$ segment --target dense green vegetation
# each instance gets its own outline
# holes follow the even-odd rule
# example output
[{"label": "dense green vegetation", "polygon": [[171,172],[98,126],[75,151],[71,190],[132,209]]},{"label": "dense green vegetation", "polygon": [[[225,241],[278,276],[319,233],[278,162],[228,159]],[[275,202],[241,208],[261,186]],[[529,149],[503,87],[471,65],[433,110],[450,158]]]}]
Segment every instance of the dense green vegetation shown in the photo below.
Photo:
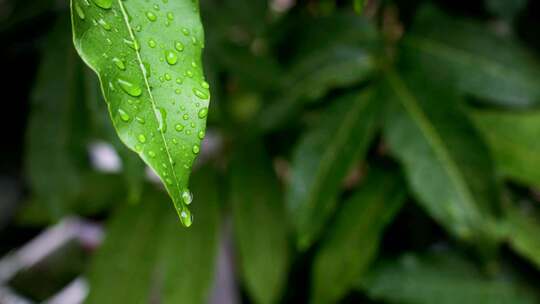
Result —
[{"label": "dense green vegetation", "polygon": [[[246,303],[512,303],[540,303],[540,63],[540,6],[536,1],[350,0],[271,1],[237,0],[108,0],[34,1],[30,5],[14,0],[3,2],[7,12],[0,22],[0,34],[6,42],[3,59],[9,69],[23,63],[25,76],[5,83],[20,104],[12,114],[22,122],[7,128],[10,147],[3,150],[6,182],[0,184],[4,200],[0,200],[1,254],[18,247],[45,228],[72,214],[105,225],[105,240],[98,249],[84,257],[62,259],[70,273],[58,277],[86,276],[90,287],[87,303],[202,303],[226,301],[215,298],[227,255],[234,256],[231,291]],[[0,282],[38,302],[58,290],[33,291],[32,275],[27,281]],[[120,166],[101,166],[96,147],[111,149],[119,156]]]}]

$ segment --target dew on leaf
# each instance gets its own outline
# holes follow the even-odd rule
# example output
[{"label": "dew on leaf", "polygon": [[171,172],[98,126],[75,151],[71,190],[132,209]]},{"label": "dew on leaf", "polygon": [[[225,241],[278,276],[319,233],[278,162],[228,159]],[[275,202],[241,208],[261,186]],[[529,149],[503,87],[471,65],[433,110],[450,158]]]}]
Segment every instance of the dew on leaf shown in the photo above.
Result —
[{"label": "dew on leaf", "polygon": [[176,124],[175,126],[175,130],[179,132],[184,130],[184,125],[182,124]]},{"label": "dew on leaf", "polygon": [[147,13],[146,11],[146,16],[149,21],[153,22],[157,20],[157,16],[152,12],[148,11]]},{"label": "dew on leaf", "polygon": [[99,7],[103,9],[110,9],[112,6],[112,0],[93,0],[94,3]]},{"label": "dew on leaf", "polygon": [[205,89],[209,89],[210,86],[209,86],[208,82],[204,81],[201,82],[201,87]]},{"label": "dew on leaf", "polygon": [[122,70],[122,71],[126,69],[126,67],[123,61],[123,60],[120,59],[115,57],[115,58],[112,59],[113,63],[115,64],[118,69]]},{"label": "dew on leaf", "polygon": [[137,138],[139,142],[144,144],[146,141],[147,140],[145,135],[143,134],[139,134]]},{"label": "dew on leaf", "polygon": [[193,219],[191,214],[189,210],[186,208],[184,208],[180,213],[180,219],[183,225],[187,227],[190,227],[192,224]]},{"label": "dew on leaf", "polygon": [[141,124],[145,124],[145,119],[141,117],[138,116],[134,118],[138,121],[136,122],[139,122]]},{"label": "dew on leaf", "polygon": [[128,94],[132,96],[137,97],[141,95],[142,93],[142,89],[137,85],[132,83],[132,82],[119,78],[117,81],[120,86],[124,92],[125,91]]},{"label": "dew on leaf", "polygon": [[186,28],[182,28],[182,30],[181,30],[184,35],[188,36],[190,33],[188,29]]},{"label": "dew on leaf", "polygon": [[192,193],[188,190],[184,190],[182,193],[182,198],[183,202],[187,205],[190,205],[192,203],[193,197]]},{"label": "dew on leaf", "polygon": [[191,89],[193,90],[194,95],[201,99],[205,100],[209,98],[208,94],[196,88]]},{"label": "dew on leaf", "polygon": [[174,19],[174,14],[172,12],[168,12],[167,15],[167,19],[171,21]]},{"label": "dew on leaf", "polygon": [[153,39],[149,39],[148,44],[149,47],[151,48],[155,48],[157,45],[156,41]]},{"label": "dew on leaf", "polygon": [[208,113],[208,109],[209,108],[205,107],[201,109],[200,109],[198,113],[198,117],[202,119],[206,117]]},{"label": "dew on leaf", "polygon": [[165,53],[166,60],[168,64],[173,65],[175,65],[177,63],[178,59],[177,55],[172,51],[168,50]]},{"label": "dew on leaf", "polygon": [[127,122],[131,119],[130,118],[129,114],[125,111],[119,107],[118,112],[122,121]]},{"label": "dew on leaf", "polygon": [[156,157],[156,153],[153,151],[149,151],[148,154],[151,158],[155,158]]},{"label": "dew on leaf", "polygon": [[178,41],[175,43],[175,47],[177,51],[182,52],[184,49],[184,44],[183,46],[182,42]]},{"label": "dew on leaf", "polygon": [[98,24],[100,24],[102,28],[106,30],[106,31],[110,31],[112,28],[110,24],[108,23],[103,19],[99,19],[98,22]]},{"label": "dew on leaf", "polygon": [[200,130],[198,133],[198,138],[202,140],[203,138],[204,140],[205,132],[204,130]]},{"label": "dew on leaf", "polygon": [[84,11],[80,6],[78,3],[76,3],[74,4],[76,12],[78,16],[81,20],[85,20],[86,17]]},{"label": "dew on leaf", "polygon": [[193,154],[197,154],[195,155],[199,154],[200,150],[199,144],[198,146],[197,144],[193,146],[192,150]]}]

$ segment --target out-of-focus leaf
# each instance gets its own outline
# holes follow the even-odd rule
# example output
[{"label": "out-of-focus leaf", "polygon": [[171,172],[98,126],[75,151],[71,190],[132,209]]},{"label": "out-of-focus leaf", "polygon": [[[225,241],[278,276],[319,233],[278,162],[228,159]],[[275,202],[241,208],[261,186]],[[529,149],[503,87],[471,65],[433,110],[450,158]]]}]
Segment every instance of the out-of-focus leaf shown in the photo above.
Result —
[{"label": "out-of-focus leaf", "polygon": [[509,206],[506,210],[506,218],[507,240],[512,248],[521,255],[531,261],[540,270],[540,217],[531,210],[521,210],[513,206]]},{"label": "out-of-focus leaf", "polygon": [[484,137],[490,146],[498,168],[503,175],[510,178],[525,184],[540,187],[540,112],[533,112],[513,113],[498,111],[475,111],[473,115],[474,120],[482,132]]},{"label": "out-of-focus leaf", "polygon": [[178,218],[172,213],[166,197],[163,193],[148,189],[144,194],[140,204],[136,205],[124,205],[112,219],[108,227],[105,242],[98,252],[89,273],[90,293],[86,303],[97,303],[101,304],[114,303],[206,303],[212,282],[217,248],[218,205],[217,183],[215,177],[205,170],[193,174],[193,188],[199,195],[193,205],[196,215],[197,224],[187,231],[178,224]]},{"label": "out-of-focus leaf", "polygon": [[145,167],[143,162],[139,159],[137,155],[133,153],[123,145],[117,136],[109,116],[106,104],[101,96],[100,91],[99,83],[96,76],[90,69],[85,68],[84,72],[84,82],[86,97],[86,106],[88,107],[92,125],[95,135],[104,139],[113,145],[122,160],[122,166],[123,176],[127,186],[128,192],[128,197],[130,202],[138,202],[142,192],[145,175]]},{"label": "out-of-focus leaf", "polygon": [[328,109],[320,123],[303,137],[294,152],[291,171],[291,181],[286,197],[287,206],[296,234],[299,248],[305,249],[317,238],[324,225],[332,213],[344,179],[352,166],[360,160],[367,150],[375,131],[382,106],[381,102],[375,98],[373,92],[369,91],[361,94],[357,92],[346,95],[338,100]]},{"label": "out-of-focus leaf", "polygon": [[446,253],[433,253],[425,255],[406,254],[396,261],[383,262],[371,272],[369,276],[362,284],[370,297],[390,303],[441,304],[527,304],[537,303],[535,297],[527,291],[521,289],[517,283],[505,278],[490,278],[482,275],[474,265],[466,260],[454,254]]},{"label": "out-of-focus leaf", "polygon": [[107,0],[93,1],[71,0],[74,44],[81,57],[98,75],[113,123],[122,142],[137,153],[159,176],[172,199],[183,224],[191,226],[191,216],[187,206],[189,194],[188,186],[192,163],[200,151],[200,143],[205,133],[209,99],[208,85],[204,80],[201,61],[201,54],[204,43],[204,37],[198,11],[198,1],[170,1],[157,5],[144,1],[117,1]]},{"label": "out-of-focus leaf", "polygon": [[412,53],[423,58],[423,65],[431,65],[436,73],[446,73],[457,82],[459,87],[463,92],[504,106],[521,107],[540,104],[540,63],[533,57],[514,40],[500,38],[480,24],[473,21],[450,17],[432,8],[428,7],[418,13],[418,17],[411,32],[404,41],[406,46],[412,49]]},{"label": "out-of-focus leaf", "polygon": [[521,11],[527,6],[527,0],[514,0],[510,1],[506,0],[484,0],[486,6],[489,11],[494,14],[505,19],[512,19]]},{"label": "out-of-focus leaf", "polygon": [[230,189],[231,193],[235,240],[238,249],[240,265],[244,281],[250,294],[256,303],[277,303],[285,283],[289,260],[287,228],[287,224],[283,199],[277,179],[273,173],[273,169],[271,163],[260,144],[256,143],[249,143],[241,147],[249,146],[249,149],[240,148],[231,165]]},{"label": "out-of-focus leaf", "polygon": [[421,73],[412,71],[401,76],[393,71],[388,71],[386,80],[390,97],[395,102],[386,120],[385,134],[391,151],[404,166],[408,182],[419,202],[427,211],[434,218],[450,232],[456,236],[465,239],[492,238],[493,211],[498,210],[498,191],[489,151],[465,114],[459,107],[459,98],[450,90],[432,81]]},{"label": "out-of-focus leaf", "polygon": [[353,5],[354,9],[357,14],[361,14],[363,11],[365,3],[364,4],[365,0],[353,0]]},{"label": "out-of-focus leaf", "polygon": [[396,175],[376,168],[368,177],[366,182],[362,185],[360,190],[351,197],[338,212],[330,230],[314,260],[312,299],[313,303],[337,303],[355,284],[367,269],[376,254],[381,236],[385,227],[391,220],[403,204],[405,196],[404,181]]},{"label": "out-of-focus leaf", "polygon": [[73,140],[75,129],[72,125],[72,117],[77,110],[76,97],[80,90],[81,81],[79,71],[81,67],[71,45],[69,29],[69,18],[65,16],[57,21],[48,38],[41,65],[39,69],[32,97],[32,107],[26,137],[26,170],[33,196],[47,204],[50,215],[55,218],[59,218],[64,212],[62,205],[70,201],[78,191],[80,184],[80,178],[73,146]]},{"label": "out-of-focus leaf", "polygon": [[283,79],[281,83],[279,97],[266,109],[261,114],[261,124],[263,129],[271,129],[283,123],[286,119],[295,116],[302,107],[303,102],[319,99],[333,89],[345,87],[361,82],[370,76],[374,71],[376,66],[374,57],[362,48],[341,45],[331,49],[325,49],[307,56],[293,66]]},{"label": "out-of-focus leaf", "polygon": [[[125,200],[126,196],[126,190],[120,177],[116,175],[88,172],[80,176],[80,187],[78,191],[71,200],[67,201],[62,204],[63,209],[66,214],[75,214],[85,216],[90,216],[98,214],[112,207]],[[22,225],[27,226],[43,226],[51,224],[56,220],[47,211],[47,206],[40,197],[32,197],[19,211],[17,215],[17,222]]]}]

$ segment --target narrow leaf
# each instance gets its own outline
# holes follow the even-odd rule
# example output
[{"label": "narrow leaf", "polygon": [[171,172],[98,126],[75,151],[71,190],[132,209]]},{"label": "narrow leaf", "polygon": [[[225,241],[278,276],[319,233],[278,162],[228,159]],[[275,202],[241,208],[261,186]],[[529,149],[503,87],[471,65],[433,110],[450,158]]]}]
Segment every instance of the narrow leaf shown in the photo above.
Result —
[{"label": "narrow leaf", "polygon": [[373,136],[380,112],[381,104],[374,97],[371,91],[361,94],[355,93],[344,96],[338,100],[328,110],[318,126],[311,130],[302,138],[295,151],[293,156],[291,172],[291,181],[286,198],[288,210],[296,230],[298,244],[301,249],[306,249],[316,238],[333,211],[336,200],[340,192],[342,183],[345,177],[354,164],[358,162],[366,152]]},{"label": "narrow leaf", "polygon": [[540,187],[540,148],[540,143],[538,140],[540,133],[540,112],[515,113],[511,113],[499,111],[474,111],[473,116],[476,123],[493,152],[494,157],[499,170],[504,176],[515,180],[527,185],[531,185],[536,187]]},{"label": "narrow leaf", "polygon": [[173,201],[184,226],[191,226],[191,216],[187,206],[189,199],[188,181],[191,167],[196,156],[200,151],[200,142],[204,134],[209,98],[208,84],[204,80],[200,58],[203,45],[203,31],[198,12],[198,2],[184,0],[155,4],[143,1],[102,0],[98,1],[72,0],[71,7],[75,47],[85,62],[98,74],[111,118],[121,140],[141,157],[160,177]]},{"label": "narrow leaf", "polygon": [[73,152],[74,129],[72,125],[72,117],[77,109],[76,97],[80,91],[79,65],[74,50],[70,47],[69,30],[69,17],[59,18],[59,19],[47,38],[43,56],[32,95],[32,107],[26,137],[26,168],[33,196],[37,199],[47,204],[50,217],[59,218],[65,211],[63,206],[73,199],[81,185],[76,158]]},{"label": "narrow leaf", "polygon": [[521,107],[540,104],[540,63],[516,42],[509,38],[499,37],[482,25],[476,22],[447,16],[431,7],[420,11],[410,35],[406,36],[405,45],[413,50],[413,54],[424,58],[424,65],[430,64],[438,74],[448,72],[451,77],[456,80],[460,88],[464,92],[483,99],[491,100],[501,105]]},{"label": "narrow leaf", "polygon": [[403,204],[405,196],[402,179],[394,174],[378,169],[373,169],[376,171],[370,173],[360,190],[344,203],[343,207],[339,210],[328,233],[315,257],[312,279],[312,297],[313,303],[337,303],[355,284],[363,275],[375,257],[381,237],[385,227],[391,220]]},{"label": "narrow leaf", "polygon": [[511,247],[522,256],[526,258],[540,270],[540,218],[537,213],[531,210],[527,210],[526,208],[520,209],[514,206],[508,206],[506,210],[506,228],[508,233],[507,240]]},{"label": "narrow leaf", "polygon": [[459,98],[445,87],[430,81],[421,73],[412,72],[402,75],[390,71],[387,76],[388,91],[395,103],[386,120],[385,134],[391,151],[404,166],[408,182],[419,202],[427,211],[433,217],[450,232],[456,236],[467,239],[476,238],[491,238],[492,216],[498,205],[498,190],[488,150],[465,114],[459,107]]},{"label": "narrow leaf", "polygon": [[137,205],[126,205],[117,212],[108,226],[105,242],[96,255],[89,273],[90,293],[86,303],[151,303],[155,302],[170,303],[207,303],[210,288],[212,284],[217,247],[218,205],[217,183],[215,177],[206,170],[194,174],[193,183],[194,190],[200,191],[199,199],[193,206],[198,224],[189,230],[181,229],[177,224],[176,216],[170,212],[166,196],[155,190],[148,190],[144,193],[141,203]]},{"label": "narrow leaf", "polygon": [[280,87],[280,94],[273,104],[262,112],[261,123],[263,129],[272,129],[298,113],[305,103],[319,99],[325,95],[332,89],[347,87],[367,79],[375,71],[375,58],[363,48],[357,47],[340,45],[330,49],[325,49],[307,56],[291,68],[284,77]]},{"label": "narrow leaf", "polygon": [[390,303],[405,303],[428,304],[436,303],[445,304],[459,303],[464,304],[527,304],[537,303],[535,297],[530,293],[520,288],[519,284],[507,279],[489,278],[481,274],[473,264],[456,255],[448,253],[434,253],[426,255],[420,255],[406,254],[396,261],[383,262],[370,273],[370,277],[364,281],[363,286],[368,293],[370,297]]},{"label": "narrow leaf", "polygon": [[238,151],[231,165],[230,189],[231,194],[235,241],[238,249],[240,268],[249,293],[256,303],[278,303],[286,278],[289,259],[288,236],[288,226],[286,220],[283,196],[269,160],[260,144],[254,143],[250,143],[240,146],[250,146],[249,150]]}]

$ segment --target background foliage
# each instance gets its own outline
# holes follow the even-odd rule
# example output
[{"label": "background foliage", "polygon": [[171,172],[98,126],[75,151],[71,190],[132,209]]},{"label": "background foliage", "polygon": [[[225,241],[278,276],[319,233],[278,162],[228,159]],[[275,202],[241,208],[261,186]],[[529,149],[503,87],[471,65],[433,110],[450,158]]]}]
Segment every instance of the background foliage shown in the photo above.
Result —
[{"label": "background foliage", "polygon": [[[300,1],[200,0],[200,10],[206,37],[203,62],[212,97],[205,141],[191,180],[194,221],[190,230],[182,228],[164,190],[149,178],[141,161],[118,141],[93,73],[80,61],[72,45],[68,5],[63,1],[42,0],[28,3],[13,0],[1,2],[0,33],[3,43],[1,58],[8,75],[22,70],[21,76],[7,78],[3,85],[13,95],[6,100],[5,143],[1,159],[0,253],[17,248],[47,226],[70,214],[104,224],[106,236],[101,247],[73,267],[66,278],[84,274],[90,282],[89,303],[206,303],[216,294],[218,261],[229,249],[234,258],[234,278],[241,301],[251,303],[540,303],[540,164],[540,62],[540,9],[538,1],[446,1],[440,0]],[[103,170],[92,151],[107,144],[120,156],[121,169]],[[32,300],[41,301],[55,290],[36,290],[31,283],[10,282]]]}]

